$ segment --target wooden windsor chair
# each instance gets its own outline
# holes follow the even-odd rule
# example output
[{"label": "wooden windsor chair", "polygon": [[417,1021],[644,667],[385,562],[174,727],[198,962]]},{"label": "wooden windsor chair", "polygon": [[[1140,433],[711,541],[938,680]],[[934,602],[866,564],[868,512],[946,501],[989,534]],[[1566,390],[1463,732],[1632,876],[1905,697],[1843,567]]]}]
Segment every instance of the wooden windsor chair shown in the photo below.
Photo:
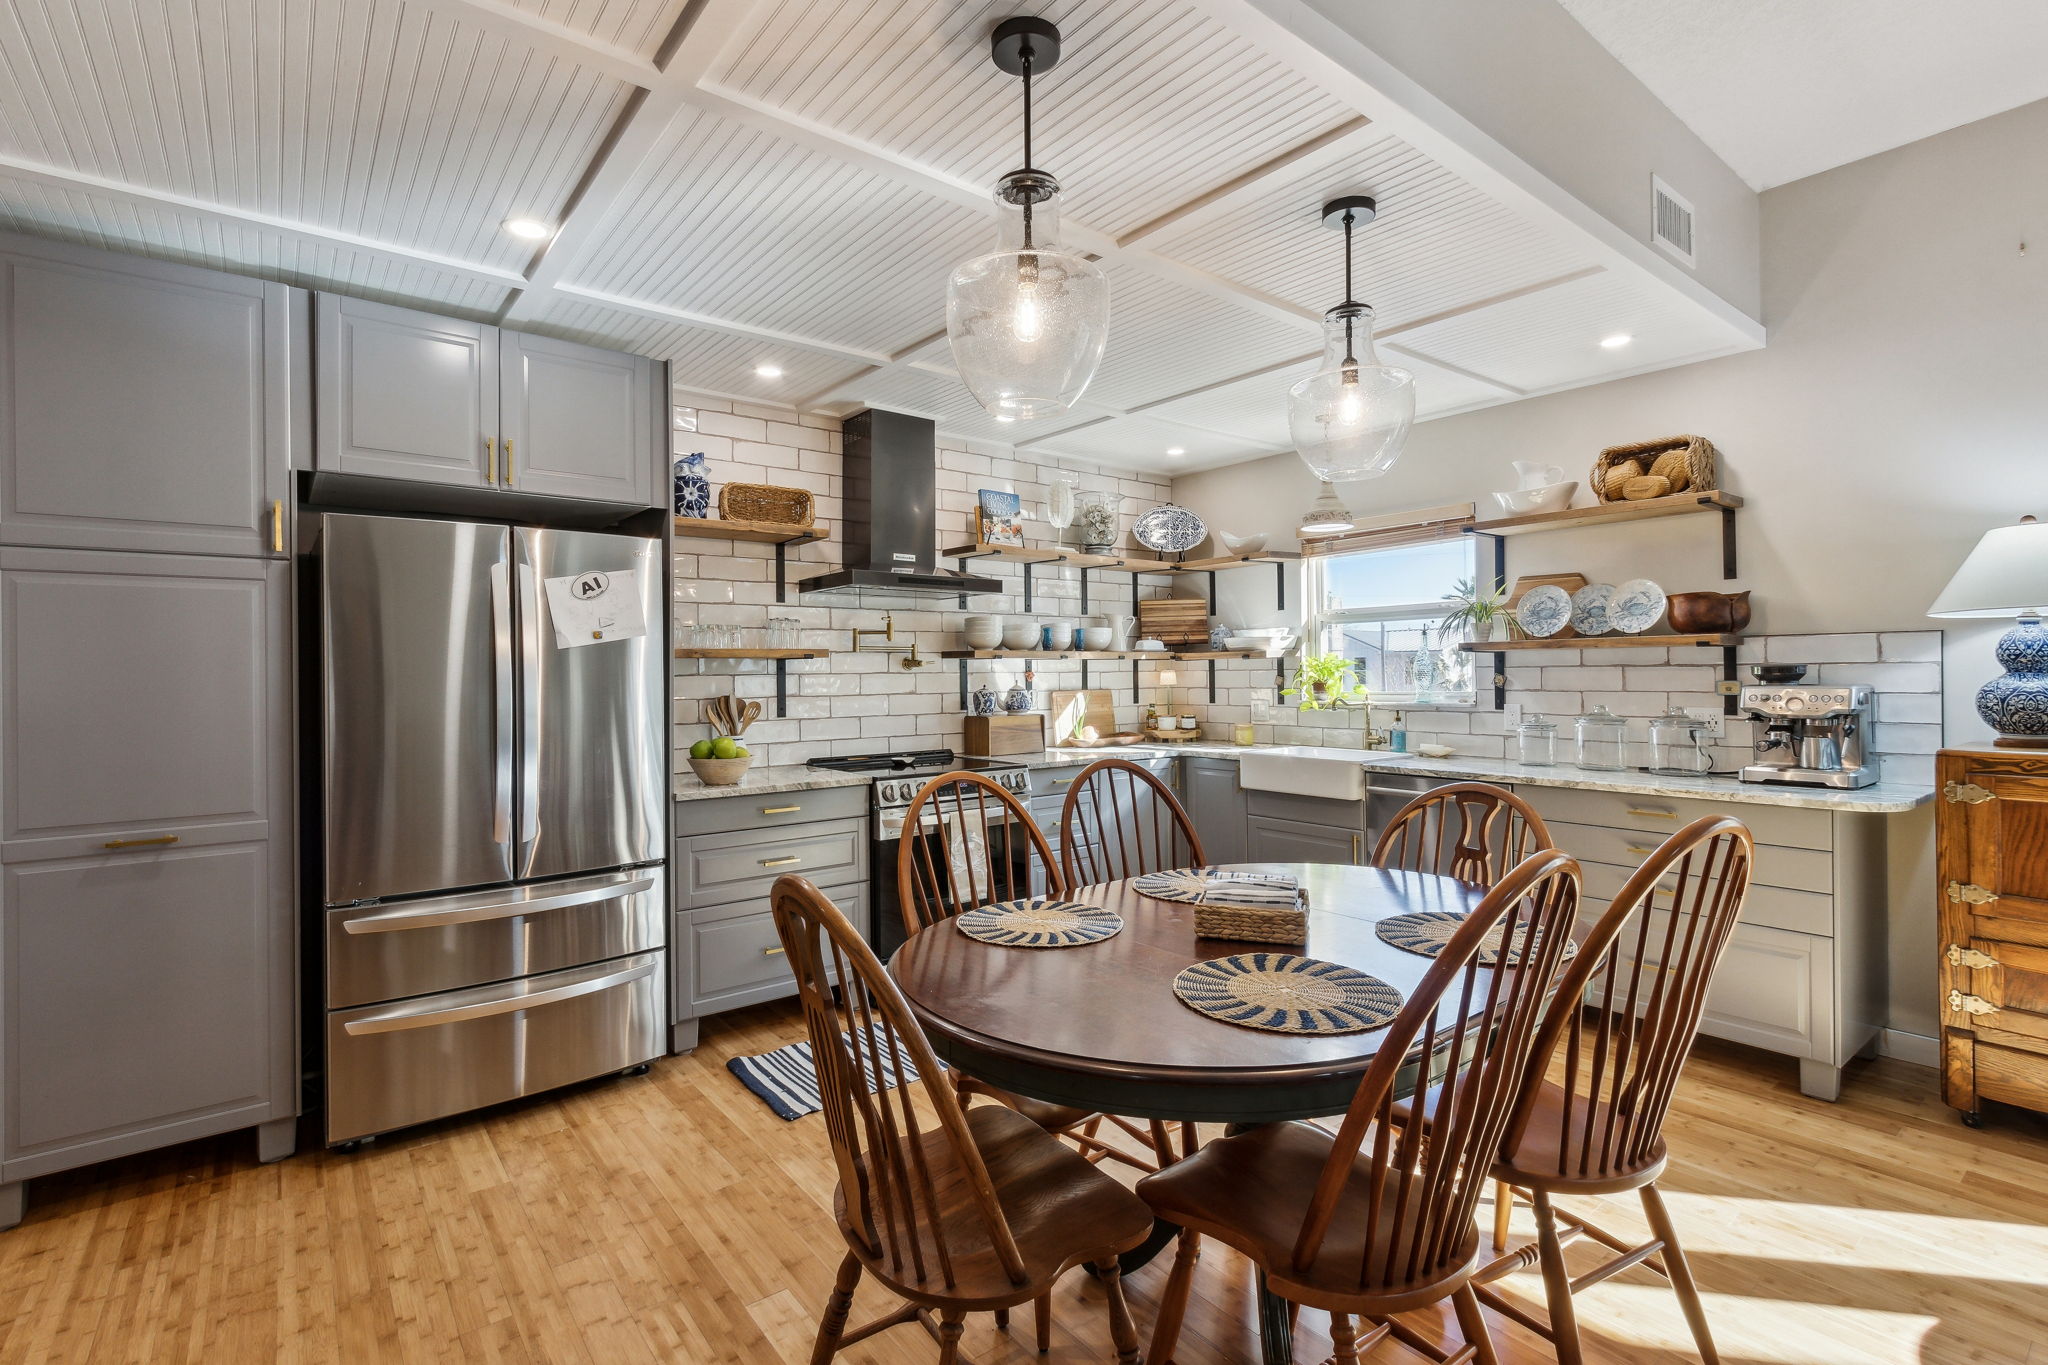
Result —
[{"label": "wooden windsor chair", "polygon": [[[1554,850],[1533,855],[1505,874],[1458,929],[1390,1025],[1337,1133],[1306,1123],[1273,1124],[1213,1141],[1199,1152],[1140,1181],[1137,1188],[1158,1216],[1184,1227],[1147,1358],[1166,1365],[1177,1343],[1200,1237],[1216,1237],[1256,1262],[1272,1292],[1291,1302],[1329,1310],[1337,1365],[1356,1365],[1359,1355],[1391,1335],[1412,1346],[1422,1340],[1391,1316],[1450,1298],[1467,1343],[1447,1359],[1495,1365],[1496,1354],[1470,1280],[1482,1253],[1474,1214],[1493,1154],[1501,1147],[1578,910],[1581,875],[1578,862]],[[1397,1093],[1420,1066],[1468,1056],[1430,1093],[1427,1123],[1396,1122]],[[1501,966],[1482,966],[1481,951],[1497,932]],[[1376,1323],[1361,1336],[1354,1318]]]},{"label": "wooden windsor chair", "polygon": [[1450,876],[1472,885],[1488,887],[1531,854],[1555,846],[1544,820],[1523,799],[1500,787],[1480,782],[1460,782],[1432,789],[1411,800],[1395,816],[1376,843],[1372,859],[1374,866]]},{"label": "wooden windsor chair", "polygon": [[[1718,1362],[1699,1292],[1656,1184],[1669,1159],[1661,1129],[1700,1022],[1709,986],[1738,920],[1754,864],[1754,841],[1743,822],[1723,816],[1700,818],[1672,835],[1643,863],[1588,933],[1559,986],[1497,1162],[1495,1251],[1505,1247],[1512,1189],[1527,1193],[1536,1211],[1537,1242],[1491,1263],[1476,1278],[1483,1285],[1534,1261],[1542,1270],[1550,1321],[1543,1322],[1484,1287],[1478,1291],[1488,1305],[1554,1341],[1561,1365],[1583,1361],[1572,1295],[1640,1263],[1671,1282],[1704,1363]],[[1654,1237],[1638,1247],[1553,1207],[1556,1195],[1598,1195],[1637,1190]],[[1582,1235],[1617,1254],[1597,1268],[1573,1278],[1565,1263],[1563,1247]]]},{"label": "wooden windsor chair", "polygon": [[1208,865],[1207,859],[1190,817],[1169,786],[1144,767],[1120,758],[1104,758],[1084,768],[1070,787],[1062,807],[1060,823],[1060,859],[1069,887],[1096,885],[1160,871]]},{"label": "wooden windsor chair", "polygon": [[[966,1109],[949,1087],[933,1082],[941,1068],[892,979],[856,927],[808,880],[784,875],[770,890],[775,925],[797,983],[838,1178],[834,1211],[847,1248],[815,1338],[811,1365],[827,1365],[841,1350],[889,1328],[915,1321],[939,1342],[941,1365],[957,1365],[965,1313],[991,1310],[1005,1327],[1009,1308],[1030,1300],[1047,1306],[1055,1279],[1077,1265],[1092,1265],[1107,1295],[1111,1338],[1123,1365],[1138,1363],[1137,1336],[1121,1289],[1118,1255],[1144,1242],[1154,1223],[1143,1201],[1018,1113],[996,1105]],[[906,1301],[899,1311],[849,1331],[850,1301],[863,1275],[872,1275]],[[1049,1348],[1049,1317],[1041,1309],[1039,1349]],[[918,1098],[937,1119],[930,1130],[921,1125]],[[833,983],[859,983],[834,999]]]}]

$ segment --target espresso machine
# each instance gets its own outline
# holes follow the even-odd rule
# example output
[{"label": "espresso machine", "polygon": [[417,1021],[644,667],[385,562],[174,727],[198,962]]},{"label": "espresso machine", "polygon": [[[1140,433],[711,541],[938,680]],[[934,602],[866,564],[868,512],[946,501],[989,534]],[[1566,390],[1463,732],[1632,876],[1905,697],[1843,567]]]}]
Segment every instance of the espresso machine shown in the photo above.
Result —
[{"label": "espresso machine", "polygon": [[1755,761],[1740,770],[1740,781],[1855,789],[1875,783],[1879,778],[1877,757],[1867,752],[1866,737],[1875,690],[1868,685],[1809,685],[1802,682],[1807,670],[1803,665],[1763,665],[1755,667],[1756,683],[1742,688],[1739,704],[1747,714],[1765,723],[1764,734],[1755,742]]}]

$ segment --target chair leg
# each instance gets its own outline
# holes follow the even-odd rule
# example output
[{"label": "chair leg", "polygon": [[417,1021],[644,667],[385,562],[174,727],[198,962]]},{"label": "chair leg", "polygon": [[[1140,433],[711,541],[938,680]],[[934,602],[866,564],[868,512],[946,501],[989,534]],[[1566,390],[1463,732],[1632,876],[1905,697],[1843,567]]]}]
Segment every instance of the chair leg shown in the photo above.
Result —
[{"label": "chair leg", "polygon": [[1358,1365],[1357,1340],[1355,1327],[1352,1318],[1347,1314],[1331,1313],[1331,1331],[1334,1365]]},{"label": "chair leg", "polygon": [[1140,1359],[1136,1330],[1130,1315],[1120,1278],[1119,1260],[1113,1256],[1094,1264],[1098,1278],[1105,1292],[1110,1320],[1110,1333],[1119,1365],[1139,1365]]},{"label": "chair leg", "polygon": [[1704,1365],[1718,1365],[1719,1358],[1713,1343],[1699,1291],[1660,1193],[1654,1183],[1641,1188],[1640,1197],[1654,1235],[1664,1244],[1666,1269],[1689,1325]]},{"label": "chair leg", "polygon": [[1513,1203],[1513,1189],[1506,1181],[1495,1181],[1495,1218],[1492,1247],[1495,1252],[1504,1251],[1508,1242]]},{"label": "chair leg", "polygon": [[1052,1300],[1050,1291],[1034,1301],[1037,1351],[1042,1354],[1051,1350],[1052,1313]]},{"label": "chair leg", "polygon": [[1010,1313],[1008,1308],[999,1308],[994,1311],[995,1325],[999,1331],[1008,1332],[1010,1323]]},{"label": "chair leg", "polygon": [[1478,1365],[1498,1365],[1498,1356],[1474,1288],[1468,1282],[1453,1294],[1453,1304],[1462,1332],[1468,1344],[1473,1348]]},{"label": "chair leg", "polygon": [[1177,1342],[1191,1290],[1192,1277],[1198,1257],[1199,1235],[1191,1230],[1183,1230],[1179,1237],[1175,1259],[1159,1305],[1147,1357],[1151,1365],[1170,1365]]},{"label": "chair leg", "polygon": [[939,1365],[958,1365],[960,1345],[963,1329],[964,1311],[948,1309],[943,1312],[939,1336],[941,1349]]},{"label": "chair leg", "polygon": [[837,1353],[847,1322],[854,1293],[862,1274],[862,1267],[857,1257],[849,1252],[842,1262],[818,1330],[811,1357],[811,1365],[828,1365]]},{"label": "chair leg", "polygon": [[1538,1244],[1555,1351],[1559,1365],[1582,1365],[1583,1355],[1576,1319],[1569,1271],[1565,1262],[1555,1214],[1548,1193],[1538,1189],[1532,1196],[1538,1227]]}]

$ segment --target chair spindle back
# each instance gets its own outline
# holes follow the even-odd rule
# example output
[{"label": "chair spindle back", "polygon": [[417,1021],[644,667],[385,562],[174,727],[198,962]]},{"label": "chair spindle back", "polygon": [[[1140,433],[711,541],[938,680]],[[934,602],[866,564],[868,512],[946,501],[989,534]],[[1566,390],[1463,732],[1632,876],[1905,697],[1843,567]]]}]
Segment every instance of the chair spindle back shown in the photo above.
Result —
[{"label": "chair spindle back", "polygon": [[1069,887],[1099,884],[1166,870],[1206,865],[1206,858],[1191,819],[1168,785],[1146,769],[1125,759],[1107,758],[1087,766],[1074,780],[1063,803],[1060,826],[1062,867]]},{"label": "chair spindle back", "polygon": [[1462,782],[1439,787],[1417,796],[1399,811],[1379,839],[1373,854],[1374,866],[1449,876],[1474,886],[1491,887],[1499,877],[1532,854],[1555,846],[1543,820],[1523,799],[1502,788],[1481,782]]},{"label": "chair spindle back", "polygon": [[1063,895],[1068,887],[1046,841],[1021,802],[999,784],[979,774],[962,772],[936,776],[917,792],[906,812],[898,856],[899,897],[908,935],[975,907],[1031,896],[1035,870],[1047,896]]}]

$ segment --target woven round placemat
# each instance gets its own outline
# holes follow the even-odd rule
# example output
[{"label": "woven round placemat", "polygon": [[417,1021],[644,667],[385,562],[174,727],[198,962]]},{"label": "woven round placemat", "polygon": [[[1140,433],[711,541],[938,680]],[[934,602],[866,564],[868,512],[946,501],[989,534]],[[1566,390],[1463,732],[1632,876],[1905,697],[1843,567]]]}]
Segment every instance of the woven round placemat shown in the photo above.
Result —
[{"label": "woven round placemat", "polygon": [[966,911],[954,919],[959,931],[973,939],[1001,946],[1037,948],[1073,947],[1101,941],[1116,935],[1125,926],[1122,917],[1109,909],[1056,898],[1027,898]]},{"label": "woven round placemat", "polygon": [[1174,980],[1175,995],[1186,1005],[1204,1015],[1241,1026],[1279,1033],[1328,1035],[1369,1031],[1383,1026],[1395,1016],[1403,1001],[1402,993],[1384,981],[1337,963],[1285,954],[1259,952],[1199,962],[1185,969]]},{"label": "woven round placemat", "polygon": [[[1219,866],[1207,866],[1146,874],[1133,879],[1131,889],[1151,898],[1182,903],[1203,903],[1205,894],[1220,887],[1227,891],[1232,879]],[[1258,887],[1266,884],[1254,880],[1242,879],[1246,887]]]},{"label": "woven round placemat", "polygon": [[[1398,949],[1431,958],[1438,956],[1465,921],[1465,916],[1445,911],[1424,911],[1393,916],[1379,921],[1374,928],[1380,940]],[[1502,927],[1497,926],[1483,941],[1477,960],[1482,966],[1496,966],[1500,959]],[[1569,960],[1576,950],[1576,945],[1568,941],[1564,959]]]}]

